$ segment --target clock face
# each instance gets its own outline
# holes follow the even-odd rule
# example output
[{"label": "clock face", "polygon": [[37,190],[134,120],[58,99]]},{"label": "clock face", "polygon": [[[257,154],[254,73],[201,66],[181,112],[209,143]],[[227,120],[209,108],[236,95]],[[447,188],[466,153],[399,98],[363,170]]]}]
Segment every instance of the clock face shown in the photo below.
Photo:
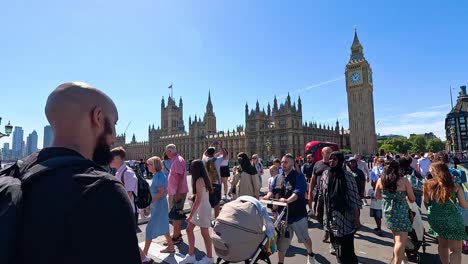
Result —
[{"label": "clock face", "polygon": [[350,75],[350,79],[351,83],[358,83],[361,79],[361,74],[358,72],[354,72]]}]

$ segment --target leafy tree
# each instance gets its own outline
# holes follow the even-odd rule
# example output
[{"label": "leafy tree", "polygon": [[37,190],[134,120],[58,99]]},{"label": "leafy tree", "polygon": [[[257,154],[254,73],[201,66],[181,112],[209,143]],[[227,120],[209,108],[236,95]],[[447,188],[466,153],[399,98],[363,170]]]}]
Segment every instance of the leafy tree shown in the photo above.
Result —
[{"label": "leafy tree", "polygon": [[387,141],[383,143],[380,148],[379,151],[383,150],[386,153],[393,152],[391,153],[396,153],[396,150],[393,144],[390,144],[392,143]]},{"label": "leafy tree", "polygon": [[342,149],[340,150],[342,154],[346,155],[347,154],[352,154],[352,151],[349,149]]},{"label": "leafy tree", "polygon": [[436,152],[441,151],[445,149],[445,143],[439,139],[431,139],[427,141],[426,147],[427,151],[434,152]]},{"label": "leafy tree", "polygon": [[410,141],[412,146],[411,145],[410,152],[416,153],[423,152],[427,151],[426,150],[426,139],[421,135],[414,135],[410,137],[409,140]]},{"label": "leafy tree", "polygon": [[390,140],[389,143],[393,145],[396,153],[400,153],[403,154],[408,153],[412,146],[412,144],[407,138],[401,137],[399,138],[395,138]]}]

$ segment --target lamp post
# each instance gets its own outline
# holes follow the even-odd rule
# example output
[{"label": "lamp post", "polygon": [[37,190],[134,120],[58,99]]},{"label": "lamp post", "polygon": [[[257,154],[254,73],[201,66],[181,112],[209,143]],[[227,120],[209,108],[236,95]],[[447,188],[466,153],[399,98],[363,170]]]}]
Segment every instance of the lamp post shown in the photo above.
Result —
[{"label": "lamp post", "polygon": [[451,126],[450,127],[451,142],[452,148],[452,152],[455,153],[455,127],[453,125]]},{"label": "lamp post", "polygon": [[268,160],[269,162],[270,160],[270,156],[271,144],[269,140],[270,139],[268,139],[265,145],[267,150]]},{"label": "lamp post", "polygon": [[[0,132],[0,138],[8,136],[12,133],[13,127],[10,123],[9,121],[8,123],[5,127],[5,133]],[[2,118],[0,116],[0,125],[1,123]]]}]

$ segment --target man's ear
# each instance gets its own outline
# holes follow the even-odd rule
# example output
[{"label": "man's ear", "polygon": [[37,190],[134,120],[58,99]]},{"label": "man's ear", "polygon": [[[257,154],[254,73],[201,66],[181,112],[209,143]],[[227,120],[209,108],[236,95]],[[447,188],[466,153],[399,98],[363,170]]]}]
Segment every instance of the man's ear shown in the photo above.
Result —
[{"label": "man's ear", "polygon": [[103,120],[104,118],[103,112],[101,107],[97,106],[92,110],[91,117],[92,125],[101,128],[104,124]]}]

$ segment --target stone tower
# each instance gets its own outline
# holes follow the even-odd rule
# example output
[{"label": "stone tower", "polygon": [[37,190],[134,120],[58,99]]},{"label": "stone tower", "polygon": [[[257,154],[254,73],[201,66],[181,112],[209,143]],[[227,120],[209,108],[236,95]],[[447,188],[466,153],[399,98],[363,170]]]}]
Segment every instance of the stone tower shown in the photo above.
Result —
[{"label": "stone tower", "polygon": [[351,134],[350,139],[352,153],[369,154],[375,154],[377,150],[377,145],[375,127],[372,74],[372,70],[363,53],[363,48],[358,38],[356,30],[355,29],[354,39],[351,48],[351,55],[345,71],[347,98],[348,104],[349,126]]},{"label": "stone tower", "polygon": [[207,134],[215,134],[216,132],[216,118],[215,114],[213,110],[213,106],[211,100],[211,95],[209,91],[207,106],[206,104],[206,111],[204,117],[204,122]]},{"label": "stone tower", "polygon": [[179,101],[179,106],[177,106],[175,100],[169,96],[168,101],[166,106],[163,97],[161,104],[161,129],[164,134],[168,135],[172,135],[182,133],[185,131],[184,123],[183,118],[183,103],[181,98]]}]

